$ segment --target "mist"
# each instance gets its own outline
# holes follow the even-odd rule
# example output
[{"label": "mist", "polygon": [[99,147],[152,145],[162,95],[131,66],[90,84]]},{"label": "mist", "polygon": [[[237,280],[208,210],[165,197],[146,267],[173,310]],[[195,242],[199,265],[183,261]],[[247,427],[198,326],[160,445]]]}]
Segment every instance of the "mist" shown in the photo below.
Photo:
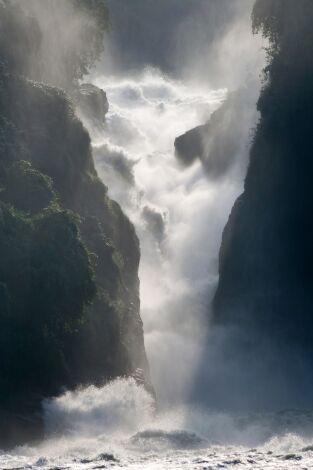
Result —
[{"label": "mist", "polygon": [[[39,0],[31,0],[27,3],[15,1],[37,22],[39,33],[35,56],[29,59],[28,68],[31,78],[69,89],[69,77],[90,82],[106,92],[110,107],[105,124],[98,125],[86,116],[81,116],[92,137],[93,153],[98,173],[108,188],[110,196],[119,203],[134,224],[141,243],[140,283],[141,313],[144,322],[145,340],[152,377],[160,405],[167,407],[201,399],[208,406],[216,406],[215,398],[209,394],[211,370],[223,370],[223,342],[217,349],[215,336],[208,341],[210,308],[218,280],[218,255],[223,230],[234,201],[242,191],[253,131],[258,119],[256,103],[261,85],[260,74],[265,62],[264,42],[251,32],[251,0],[228,1],[166,2],[162,5],[151,2],[127,2],[120,0],[108,2],[111,26],[103,46],[103,53],[95,69],[76,69],[75,56],[80,50],[88,56],[88,30],[97,26],[87,10],[78,9],[75,2],[50,1],[44,5]],[[209,123],[213,114],[227,106],[227,111],[212,130],[204,127],[201,137],[205,152],[185,167],[175,155],[174,142],[177,137],[194,128]],[[215,349],[206,351],[211,341]]]},{"label": "mist", "polygon": [[257,39],[251,40],[251,15],[253,0],[195,0],[173,0],[169,2],[162,0],[157,2],[138,0],[128,3],[123,0],[110,0],[108,4],[111,16],[111,30],[107,38],[102,64],[104,74],[117,73],[121,74],[134,73],[147,66],[155,67],[172,76],[208,83],[215,88],[223,87],[236,88],[242,85],[242,76],[255,75],[256,67],[260,68],[260,54],[254,54]]},{"label": "mist", "polygon": [[[43,2],[39,0],[11,0],[12,5],[17,6],[15,17],[20,16],[19,10],[33,21],[33,32],[29,39],[29,50],[24,52],[24,57],[17,57],[17,62],[23,65],[22,72],[28,77],[36,81],[45,83],[65,89],[69,92],[75,82],[82,79],[89,71],[94,61],[103,48],[101,36],[97,31],[103,30],[107,26],[106,11],[101,7],[97,18],[91,8],[97,7],[75,0],[64,1],[60,0],[47,0]],[[19,53],[20,48],[16,48],[15,54]]]},{"label": "mist", "polygon": [[[218,255],[222,233],[233,203],[242,191],[254,126],[258,119],[256,103],[261,85],[260,75],[265,60],[264,43],[251,32],[251,2],[168,2],[161,8],[155,4],[144,7],[141,2],[128,3],[112,2],[112,36],[107,45],[104,56],[91,76],[93,83],[106,91],[110,105],[104,130],[100,132],[89,123],[89,129],[93,137],[94,153],[99,173],[109,188],[109,194],[119,202],[135,225],[141,244],[140,280],[141,286],[141,312],[144,324],[145,340],[153,381],[160,406],[166,408],[191,401],[195,403],[200,398],[208,406],[215,406],[216,402],[209,392],[211,369],[222,370],[223,351],[212,353],[212,359],[202,364],[204,355],[209,359],[208,343],[210,308],[218,280]],[[228,103],[226,112],[211,134],[204,129],[202,137],[207,151],[205,158],[195,159],[186,168],[175,155],[174,142],[177,137],[195,127],[209,122],[213,113],[224,104]],[[217,161],[219,172],[211,171],[210,162],[225,153],[228,162]],[[211,156],[210,145],[213,138],[215,147],[221,147],[218,157]],[[140,14],[141,22],[137,29],[132,22],[141,6]],[[156,30],[146,30],[157,10],[158,14],[154,19]],[[142,47],[141,34],[145,34],[146,41]],[[156,46],[159,54],[153,54]],[[231,99],[233,91],[237,98]],[[156,31],[160,40],[156,42]]]},{"label": "mist", "polygon": [[[110,468],[225,468],[237,465],[260,468],[300,465],[308,469],[312,463],[312,362],[298,349],[279,335],[293,325],[292,321],[284,330],[277,319],[277,335],[269,336],[248,313],[265,314],[259,324],[272,327],[271,310],[248,308],[259,299],[258,287],[244,293],[230,282],[225,313],[216,311],[225,255],[232,243],[232,224],[238,222],[244,204],[253,208],[252,222],[257,225],[260,205],[266,222],[271,199],[267,199],[267,168],[262,166],[263,158],[271,160],[270,173],[277,162],[266,149],[275,134],[270,122],[267,136],[257,158],[258,169],[249,183],[253,152],[265,109],[275,114],[264,72],[271,51],[267,40],[251,33],[252,0],[107,0],[107,8],[102,0],[12,0],[13,10],[2,8],[12,18],[0,19],[0,100],[8,108],[0,113],[0,239],[6,241],[2,252],[5,268],[0,273],[1,350],[9,360],[1,370],[1,398],[7,406],[0,435],[13,434],[16,447],[11,454],[0,452],[0,468]],[[254,237],[248,216],[235,246],[239,282],[241,273],[240,258],[248,253],[248,268],[255,264]],[[247,303],[247,310],[233,303],[234,292]],[[282,111],[288,109],[289,96],[282,92]],[[242,199],[249,185],[251,205]],[[262,179],[263,194],[253,192]],[[286,165],[282,163],[275,168],[279,177]],[[275,131],[282,129],[278,111]],[[11,301],[14,294],[18,300],[11,311]],[[291,179],[291,193],[298,185]],[[261,270],[253,272],[251,278],[260,276]],[[261,244],[266,237],[261,226]]]}]

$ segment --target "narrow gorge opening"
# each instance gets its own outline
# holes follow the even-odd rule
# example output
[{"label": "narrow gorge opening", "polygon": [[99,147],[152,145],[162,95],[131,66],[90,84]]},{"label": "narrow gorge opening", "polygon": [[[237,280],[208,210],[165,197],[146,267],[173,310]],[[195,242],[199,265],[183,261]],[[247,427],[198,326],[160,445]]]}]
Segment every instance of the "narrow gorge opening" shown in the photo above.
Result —
[{"label": "narrow gorge opening", "polygon": [[311,224],[310,219],[312,64],[312,0],[303,0],[298,9],[289,0],[0,0],[0,424],[0,468],[86,469],[107,468],[192,469],[300,467],[309,468],[313,460],[311,316]]}]

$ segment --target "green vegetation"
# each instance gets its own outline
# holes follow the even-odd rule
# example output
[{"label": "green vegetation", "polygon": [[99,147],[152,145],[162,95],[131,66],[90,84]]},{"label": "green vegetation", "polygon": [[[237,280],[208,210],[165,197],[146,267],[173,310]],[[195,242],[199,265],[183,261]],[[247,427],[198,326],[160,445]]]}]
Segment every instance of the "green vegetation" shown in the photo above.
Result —
[{"label": "green vegetation", "polygon": [[[73,388],[79,385],[93,383],[100,384],[114,377],[131,374],[138,367],[147,370],[142,328],[139,312],[139,283],[138,278],[139,244],[133,227],[118,205],[107,197],[107,189],[98,177],[94,166],[89,134],[75,115],[74,108],[68,96],[60,89],[30,80],[30,64],[39,52],[45,32],[41,30],[40,18],[31,17],[31,5],[49,9],[49,5],[59,4],[61,13],[64,6],[75,7],[75,12],[81,16],[90,15],[90,27],[84,30],[77,53],[68,57],[66,47],[61,58],[69,61],[63,83],[71,81],[72,85],[88,71],[102,50],[104,30],[107,26],[107,12],[104,1],[60,0],[45,2],[31,0],[27,2],[0,1],[0,291],[0,416],[11,422],[14,413],[31,415],[39,410],[42,398],[58,394],[64,387]],[[25,428],[25,421],[15,417],[13,435],[0,426],[0,442],[15,443],[18,435],[30,438],[33,430],[27,427],[27,432],[15,432]],[[65,20],[57,16],[57,22]]]},{"label": "green vegetation", "polygon": [[33,169],[30,163],[26,161],[18,161],[8,168],[2,182],[3,187],[0,190],[0,196],[1,200],[13,206],[17,209],[25,212],[36,213],[48,207],[52,202],[56,202],[56,195],[53,189],[53,182],[48,176],[44,175],[38,171]]},{"label": "green vegetation", "polygon": [[88,27],[84,29],[82,43],[84,46],[79,54],[80,62],[77,67],[76,77],[80,79],[90,71],[94,64],[99,59],[104,47],[104,34],[109,28],[109,14],[106,3],[106,0],[72,0],[73,5],[92,19],[88,23]]},{"label": "green vegetation", "polygon": [[243,195],[236,202],[224,233],[220,257],[220,281],[215,300],[215,317],[216,321],[237,323],[243,328],[252,328],[263,338],[284,341],[290,346],[297,345],[308,358],[313,359],[313,320],[312,316],[313,298],[312,292],[313,272],[313,225],[311,215],[313,209],[312,184],[313,160],[312,156],[313,82],[313,32],[312,28],[313,4],[312,0],[257,0],[252,15],[254,32],[260,31],[269,40],[267,64],[263,89],[258,104],[261,118],[256,130],[250,156],[250,162]]},{"label": "green vegetation", "polygon": [[0,302],[6,308],[0,313],[1,331],[0,352],[5,361],[1,363],[0,396],[2,407],[8,401],[12,407],[18,407],[17,396],[20,401],[29,392],[43,394],[57,392],[60,382],[65,381],[67,364],[64,352],[65,344],[84,320],[85,308],[91,301],[96,293],[88,254],[80,239],[75,217],[70,213],[55,206],[43,210],[39,215],[28,216],[1,202],[0,207],[0,255],[1,259],[0,274],[1,283]]}]

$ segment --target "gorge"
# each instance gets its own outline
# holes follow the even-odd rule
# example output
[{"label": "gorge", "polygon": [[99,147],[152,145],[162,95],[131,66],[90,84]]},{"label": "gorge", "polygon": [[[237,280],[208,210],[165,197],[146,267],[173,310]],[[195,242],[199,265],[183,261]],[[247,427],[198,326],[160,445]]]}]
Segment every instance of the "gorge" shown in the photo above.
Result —
[{"label": "gorge", "polygon": [[310,293],[310,147],[312,8],[309,0],[303,0],[297,9],[293,0],[178,0],[107,0],[13,0],[0,2],[0,254],[1,361],[0,366],[0,467],[5,469],[30,468],[57,469],[136,468],[163,469],[245,468],[309,468],[313,458]]}]

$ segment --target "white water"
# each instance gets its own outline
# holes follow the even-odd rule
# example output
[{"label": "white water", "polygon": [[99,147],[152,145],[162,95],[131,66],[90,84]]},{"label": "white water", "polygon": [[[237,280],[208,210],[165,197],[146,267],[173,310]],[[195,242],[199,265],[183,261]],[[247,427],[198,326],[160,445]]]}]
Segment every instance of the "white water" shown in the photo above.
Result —
[{"label": "white water", "polygon": [[89,387],[44,403],[47,438],[41,446],[16,448],[11,454],[0,454],[0,469],[41,468],[45,470],[119,468],[148,469],[181,469],[258,468],[267,469],[310,468],[313,461],[313,447],[305,449],[313,443],[313,417],[311,413],[287,412],[263,415],[232,416],[188,404],[188,396],[194,383],[198,363],[205,344],[208,307],[217,279],[217,255],[222,230],[233,202],[242,188],[242,162],[240,157],[246,149],[235,156],[233,168],[218,181],[212,181],[205,177],[199,163],[184,171],[178,164],[173,154],[173,143],[176,136],[204,121],[225,97],[226,90],[213,91],[186,87],[181,83],[174,82],[154,71],[148,71],[132,80],[114,79],[98,79],[96,83],[107,91],[111,107],[105,129],[92,130],[97,169],[109,188],[111,196],[119,201],[134,223],[141,241],[142,259],[140,271],[142,307],[147,349],[153,379],[159,399],[159,410],[156,414],[150,395],[132,380],[118,380],[102,388]]},{"label": "white water", "polygon": [[[169,404],[185,402],[193,382],[193,377],[205,341],[209,302],[217,281],[217,259],[222,231],[233,203],[242,188],[243,174],[239,155],[234,155],[234,164],[230,172],[217,181],[207,180],[200,163],[195,163],[191,168],[183,169],[174,156],[174,141],[177,136],[204,122],[226,97],[227,90],[199,89],[173,81],[154,70],[147,70],[133,79],[97,79],[96,84],[107,91],[110,107],[105,132],[92,130],[96,162],[99,173],[109,188],[109,194],[120,203],[135,225],[141,244],[142,255],[140,268],[142,317],[144,322],[146,346],[153,380],[160,402]],[[128,172],[125,179],[125,167]]]},{"label": "white water", "polygon": [[8,454],[0,453],[0,469],[83,470],[113,468],[158,470],[173,469],[199,470],[228,468],[261,469],[303,469],[312,467],[313,457],[313,438],[312,413],[302,413],[288,412],[264,415],[235,416],[188,408],[183,408],[156,416],[153,410],[151,397],[130,379],[117,381],[100,389],[92,387],[71,394],[67,394],[54,401],[48,401],[43,405],[46,413],[47,437],[44,443],[36,447],[20,447]]}]

